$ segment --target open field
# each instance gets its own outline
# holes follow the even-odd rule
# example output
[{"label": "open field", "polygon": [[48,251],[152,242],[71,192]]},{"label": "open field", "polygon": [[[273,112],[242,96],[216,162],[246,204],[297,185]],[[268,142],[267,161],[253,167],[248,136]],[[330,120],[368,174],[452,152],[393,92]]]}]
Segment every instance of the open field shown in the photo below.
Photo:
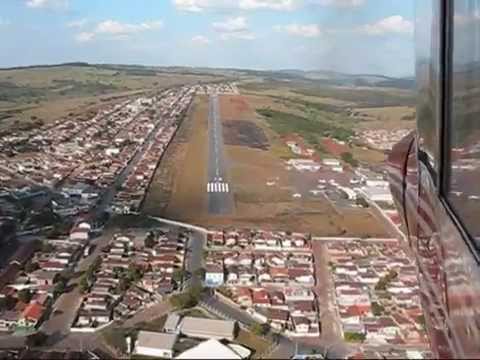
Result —
[{"label": "open field", "polygon": [[392,107],[368,108],[358,108],[354,109],[363,120],[358,123],[358,127],[362,129],[370,129],[377,128],[390,130],[408,128],[415,128],[415,108],[408,106],[394,106]]},{"label": "open field", "polygon": [[83,114],[90,109],[95,109],[102,105],[112,101],[117,101],[123,97],[168,87],[185,84],[195,84],[199,82],[218,80],[217,76],[170,73],[143,69],[119,68],[104,66],[66,66],[13,69],[0,70],[0,131],[22,130],[31,127],[37,127],[70,116],[77,116]]},{"label": "open field", "polygon": [[193,107],[185,119],[175,139],[167,151],[155,175],[144,205],[143,211],[149,214],[184,220],[194,218],[206,211],[207,158],[208,98],[204,96],[198,96],[194,102]]}]

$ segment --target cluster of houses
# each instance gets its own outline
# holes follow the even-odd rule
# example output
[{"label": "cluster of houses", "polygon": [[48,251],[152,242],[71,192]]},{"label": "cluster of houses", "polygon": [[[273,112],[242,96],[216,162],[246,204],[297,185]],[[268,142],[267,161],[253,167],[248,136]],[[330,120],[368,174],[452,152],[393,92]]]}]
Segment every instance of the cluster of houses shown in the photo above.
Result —
[{"label": "cluster of houses", "polygon": [[371,344],[414,345],[424,345],[427,340],[424,327],[423,312],[420,302],[417,268],[396,239],[382,241],[369,240],[332,242],[328,244],[329,262],[333,275],[336,293],[336,301],[343,331],[346,336],[356,336]]},{"label": "cluster of houses", "polygon": [[398,129],[394,130],[378,129],[371,130],[366,130],[356,136],[363,142],[368,146],[372,148],[384,151],[388,151],[392,149],[392,147],[412,131],[409,129]]},{"label": "cluster of houses", "polygon": [[[177,129],[178,125],[178,120],[187,110],[196,92],[196,88],[189,87],[185,87],[178,90],[168,90],[156,104],[156,113],[149,114],[152,118],[159,117],[164,120],[156,125],[148,124],[153,128],[151,141],[147,142],[139,160],[134,166],[122,187],[117,193],[113,202],[112,209],[117,212],[122,213],[136,212],[140,207],[154,174],[158,164]],[[148,135],[148,130],[142,132]]]},{"label": "cluster of houses", "polygon": [[[150,97],[140,97],[117,104],[106,106],[96,114],[88,114],[89,118],[67,118],[48,126],[21,134],[13,134],[0,139],[0,147],[10,149],[0,155],[0,188],[15,191],[20,187],[31,186],[55,188],[59,195],[54,197],[52,204],[55,212],[61,216],[75,216],[87,211],[98,203],[105,192],[120,185],[124,181],[123,175],[129,167],[139,160],[117,200],[136,200],[137,196],[142,198],[163,152],[174,134],[180,117],[187,109],[197,89],[193,86],[166,90],[158,95]],[[142,156],[138,159],[139,152]]]},{"label": "cluster of houses", "polygon": [[198,86],[198,93],[201,94],[211,95],[212,94],[219,94],[236,95],[240,94],[237,84],[238,83],[232,82],[229,83],[206,84],[205,84]]},{"label": "cluster of houses", "polygon": [[205,285],[209,287],[226,289],[221,292],[226,294],[239,306],[245,309],[260,322],[270,323],[272,327],[286,331],[293,336],[318,336],[320,332],[318,313],[318,304],[315,294],[312,290],[316,283],[314,258],[310,242],[310,236],[302,233],[292,233],[256,230],[232,230],[211,231],[208,235],[208,254],[206,260]]},{"label": "cluster of houses", "polygon": [[130,317],[137,311],[159,300],[180,286],[174,281],[174,272],[183,269],[184,248],[186,239],[182,234],[158,232],[151,232],[141,237],[130,234],[118,234],[114,236],[108,245],[104,248],[96,266],[92,270],[93,276],[88,279],[88,289],[77,317],[75,327],[80,328],[94,328],[108,323],[114,319],[124,319]]},{"label": "cluster of houses", "polygon": [[0,298],[2,302],[2,309],[0,313],[0,331],[12,331],[25,328],[32,330],[38,327],[45,317],[54,297],[60,295],[55,292],[56,287],[61,278],[61,274],[71,270],[81,256],[82,250],[88,244],[91,227],[87,222],[80,222],[71,229],[70,237],[46,239],[40,246],[35,241],[22,245],[12,259],[10,263],[0,274]]}]

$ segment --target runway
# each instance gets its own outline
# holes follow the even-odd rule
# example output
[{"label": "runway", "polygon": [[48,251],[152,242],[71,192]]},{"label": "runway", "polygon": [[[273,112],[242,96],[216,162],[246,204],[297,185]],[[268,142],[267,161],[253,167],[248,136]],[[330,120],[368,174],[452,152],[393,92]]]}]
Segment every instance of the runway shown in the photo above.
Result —
[{"label": "runway", "polygon": [[208,194],[208,213],[214,215],[227,215],[232,213],[234,209],[234,201],[232,187],[228,181],[227,166],[227,160],[225,155],[224,146],[223,134],[219,111],[219,100],[217,94],[210,95],[209,106],[209,124],[208,128],[209,140],[208,180],[207,187],[205,190]]}]

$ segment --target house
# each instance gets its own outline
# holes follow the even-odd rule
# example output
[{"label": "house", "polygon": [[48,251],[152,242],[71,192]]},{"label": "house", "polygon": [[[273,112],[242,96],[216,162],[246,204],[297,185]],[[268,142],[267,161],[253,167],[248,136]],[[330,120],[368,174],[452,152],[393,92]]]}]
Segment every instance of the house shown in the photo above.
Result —
[{"label": "house", "polygon": [[87,228],[81,228],[77,226],[71,230],[70,235],[69,237],[71,241],[78,242],[76,241],[85,242],[89,240],[89,234],[90,230]]},{"label": "house", "polygon": [[178,331],[178,326],[180,321],[180,317],[178,314],[174,313],[170,313],[167,318],[166,320],[163,328],[164,332],[169,333],[177,333]]},{"label": "house", "polygon": [[5,311],[0,314],[0,331],[11,331],[16,325],[18,321],[19,317],[19,315],[17,311],[12,310],[10,311]]},{"label": "house", "polygon": [[88,327],[97,324],[97,325],[106,324],[110,321],[111,315],[110,311],[106,310],[85,310],[81,309],[77,321],[77,326]]},{"label": "house", "polygon": [[40,321],[43,316],[45,309],[44,307],[34,302],[29,304],[28,304],[20,316],[17,325],[24,327],[36,327]]},{"label": "house", "polygon": [[272,305],[271,304],[268,292],[264,289],[254,289],[253,291],[253,295],[252,302],[253,306],[264,307],[269,307]]},{"label": "house", "polygon": [[225,277],[223,267],[222,267],[218,265],[209,264],[206,266],[205,279],[205,285],[208,287],[218,287],[223,285],[225,280]]},{"label": "house", "polygon": [[252,292],[250,288],[243,287],[239,287],[237,288],[236,289],[236,300],[237,302],[240,306],[251,307],[253,303],[252,300]]},{"label": "house", "polygon": [[135,342],[134,349],[133,353],[138,355],[162,358],[172,359],[174,355],[174,346],[177,340],[178,334],[173,334],[161,333],[146,331],[140,331]]},{"label": "house", "polygon": [[29,274],[29,279],[30,277],[31,282],[35,283],[38,285],[53,285],[55,279],[58,275],[58,273],[54,271],[48,271],[41,269],[39,269]]},{"label": "house", "polygon": [[292,327],[297,334],[308,334],[310,330],[311,321],[308,318],[300,316],[292,316],[291,319]]},{"label": "house", "polygon": [[270,321],[270,325],[278,330],[284,329],[287,325],[290,317],[290,312],[286,310],[279,309],[275,309],[269,308],[267,316]]},{"label": "house", "polygon": [[285,296],[285,301],[287,302],[308,300],[312,301],[315,300],[315,296],[313,292],[309,289],[303,288],[286,288],[284,292]]},{"label": "house", "polygon": [[237,330],[237,323],[233,321],[188,317],[184,317],[180,323],[179,328],[181,333],[186,336],[190,337],[206,339],[218,339],[216,340],[226,339],[232,341],[235,337]]},{"label": "house", "polygon": [[251,352],[250,350],[240,345],[236,344],[225,344],[219,341],[214,339],[210,339],[199,344],[190,349],[185,351],[176,357],[176,359],[226,359],[237,360],[246,359],[250,358]]}]

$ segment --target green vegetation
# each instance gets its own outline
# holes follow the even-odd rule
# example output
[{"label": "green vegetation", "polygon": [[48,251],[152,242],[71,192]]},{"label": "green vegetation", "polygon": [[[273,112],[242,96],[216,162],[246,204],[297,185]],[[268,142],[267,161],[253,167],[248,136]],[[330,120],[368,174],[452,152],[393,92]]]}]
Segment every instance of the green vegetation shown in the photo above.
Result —
[{"label": "green vegetation", "polygon": [[414,106],[416,102],[414,93],[410,91],[388,91],[377,89],[357,89],[322,86],[317,87],[307,87],[294,89],[293,92],[302,95],[329,98],[333,98],[344,101],[356,103],[358,107],[376,107],[399,106]]},{"label": "green vegetation", "polygon": [[250,332],[240,329],[237,337],[236,337],[235,341],[244,346],[254,351],[254,358],[259,358],[262,354],[266,352],[271,345],[271,343],[263,338],[256,335]]},{"label": "green vegetation", "polygon": [[361,333],[349,332],[345,332],[344,335],[344,339],[349,342],[362,342],[366,339],[366,335]]},{"label": "green vegetation", "polygon": [[38,263],[30,261],[26,263],[24,267],[25,272],[30,273],[31,273],[39,269],[39,267]]},{"label": "green vegetation", "polygon": [[172,279],[177,283],[181,283],[188,275],[189,274],[186,270],[182,269],[177,269],[179,270],[174,271],[172,275]]},{"label": "green vegetation", "polygon": [[171,305],[178,309],[187,309],[195,307],[198,304],[203,288],[199,287],[192,287],[187,292],[171,296],[170,301]]},{"label": "green vegetation", "polygon": [[145,239],[144,244],[146,248],[152,248],[154,247],[156,243],[155,234],[154,232],[150,231]]},{"label": "green vegetation", "polygon": [[380,316],[384,314],[385,309],[382,305],[377,302],[372,302],[372,313],[376,316]]},{"label": "green vegetation", "polygon": [[18,300],[24,303],[29,303],[33,296],[33,295],[29,289],[24,289],[19,291],[17,296]]},{"label": "green vegetation", "polygon": [[328,121],[322,121],[319,116],[312,116],[309,118],[284,112],[273,110],[269,108],[265,108],[256,111],[265,118],[274,131],[281,135],[296,133],[308,140],[313,145],[318,144],[318,137],[332,137],[342,141],[347,141],[354,134],[353,130],[334,125]]},{"label": "green vegetation", "polygon": [[260,324],[258,323],[254,323],[250,328],[251,332],[256,335],[259,336],[264,336],[269,333],[270,329],[270,325],[267,323]]},{"label": "green vegetation", "polygon": [[353,167],[357,167],[359,164],[358,160],[355,159],[352,153],[348,152],[346,152],[341,154],[341,159]]},{"label": "green vegetation", "polygon": [[390,272],[379,280],[375,287],[375,290],[380,291],[385,291],[393,280],[398,276],[398,274],[395,270],[391,270]]}]

